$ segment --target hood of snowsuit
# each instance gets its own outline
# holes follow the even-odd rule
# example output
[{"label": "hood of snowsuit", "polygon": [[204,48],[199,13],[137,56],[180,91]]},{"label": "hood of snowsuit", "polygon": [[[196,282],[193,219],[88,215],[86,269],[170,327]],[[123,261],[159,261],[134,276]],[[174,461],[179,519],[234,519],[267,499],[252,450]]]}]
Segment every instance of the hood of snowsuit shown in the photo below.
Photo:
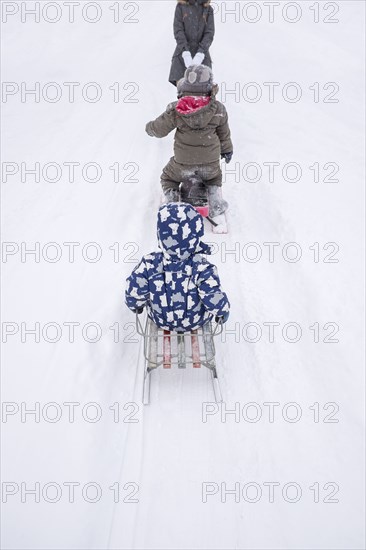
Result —
[{"label": "hood of snowsuit", "polygon": [[183,203],[170,203],[161,206],[158,213],[157,230],[158,241],[165,258],[174,262],[186,260],[195,254],[200,253],[209,254],[211,251],[210,246],[201,242],[204,232],[203,218],[191,205]]},{"label": "hood of snowsuit", "polygon": [[183,96],[178,102],[175,108],[177,114],[184,122],[188,127],[194,130],[203,129],[207,129],[211,121],[218,111],[218,103],[211,98],[202,96]]},{"label": "hood of snowsuit", "polygon": [[196,112],[203,107],[207,106],[210,102],[210,97],[206,96],[184,96],[180,98],[176,106],[177,113],[184,115]]}]

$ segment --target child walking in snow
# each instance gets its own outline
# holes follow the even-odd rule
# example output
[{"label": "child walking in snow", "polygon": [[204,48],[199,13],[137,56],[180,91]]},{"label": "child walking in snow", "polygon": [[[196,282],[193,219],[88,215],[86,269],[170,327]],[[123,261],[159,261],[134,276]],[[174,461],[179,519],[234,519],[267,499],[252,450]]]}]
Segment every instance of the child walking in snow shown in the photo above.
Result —
[{"label": "child walking in snow", "polygon": [[201,179],[208,191],[209,206],[211,218],[221,214],[227,209],[227,203],[221,199],[219,189],[222,185],[222,174],[220,164],[220,155],[227,163],[231,161],[233,150],[226,107],[216,99],[218,88],[213,82],[213,75],[211,69],[203,65],[189,67],[186,71],[183,79],[178,82],[178,101],[169,104],[165,112],[155,120],[150,122],[146,126],[146,132],[151,136],[161,138],[166,136],[175,128],[174,149],[174,155],[165,167],[161,176],[161,182],[167,202],[174,202],[179,201],[179,187],[182,182],[196,178]]},{"label": "child walking in snow", "polygon": [[169,76],[169,80],[174,86],[183,76],[186,68],[192,65],[197,65],[204,64],[211,67],[211,58],[209,53],[209,49],[213,41],[215,32],[214,19],[214,13],[209,0],[179,0],[175,10],[174,25],[174,35],[177,45],[172,60],[171,70]]},{"label": "child walking in snow", "polygon": [[210,254],[210,247],[200,241],[205,231],[202,217],[191,205],[182,203],[170,203],[160,207],[158,214],[157,233],[160,252],[155,252],[145,255],[127,280],[126,303],[131,311],[141,313],[146,306],[148,316],[158,327],[179,332],[194,330],[214,318],[221,319],[224,323],[228,320],[230,306],[227,296],[221,289],[220,282],[216,267],[207,261],[202,254]]}]

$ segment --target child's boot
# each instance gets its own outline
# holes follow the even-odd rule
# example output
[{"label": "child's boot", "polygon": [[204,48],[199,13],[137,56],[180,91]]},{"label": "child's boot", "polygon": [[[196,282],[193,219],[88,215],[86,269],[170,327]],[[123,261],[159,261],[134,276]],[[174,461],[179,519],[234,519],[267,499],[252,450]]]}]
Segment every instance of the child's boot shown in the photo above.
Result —
[{"label": "child's boot", "polygon": [[224,213],[228,208],[228,203],[222,197],[221,187],[214,185],[207,185],[208,190],[209,212],[210,217],[212,218],[219,215]]}]

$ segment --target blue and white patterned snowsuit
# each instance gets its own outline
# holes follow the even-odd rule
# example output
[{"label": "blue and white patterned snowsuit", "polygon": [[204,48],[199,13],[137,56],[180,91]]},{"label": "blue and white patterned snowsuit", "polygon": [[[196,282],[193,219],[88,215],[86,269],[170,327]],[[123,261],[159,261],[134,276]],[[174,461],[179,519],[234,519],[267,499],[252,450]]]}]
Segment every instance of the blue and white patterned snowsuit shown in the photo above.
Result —
[{"label": "blue and white patterned snowsuit", "polygon": [[203,218],[191,205],[180,203],[171,203],[159,207],[157,229],[160,252],[154,252],[144,256],[127,280],[126,303],[131,310],[146,306],[149,317],[161,328],[178,332],[194,330],[216,316],[221,316],[229,311],[230,306],[227,296],[221,289],[216,266],[208,262],[202,254],[211,254],[210,246],[200,241],[204,233]]}]

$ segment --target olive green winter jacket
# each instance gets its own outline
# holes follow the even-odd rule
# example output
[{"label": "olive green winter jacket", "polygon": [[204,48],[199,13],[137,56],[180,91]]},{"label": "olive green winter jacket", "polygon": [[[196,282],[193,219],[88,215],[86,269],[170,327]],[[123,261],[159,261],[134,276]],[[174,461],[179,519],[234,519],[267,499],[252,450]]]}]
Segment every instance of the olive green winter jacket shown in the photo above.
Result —
[{"label": "olive green winter jacket", "polygon": [[150,122],[146,126],[146,132],[151,136],[161,138],[167,136],[172,130],[176,129],[174,140],[174,158],[179,164],[200,165],[219,161],[221,153],[233,152],[227,111],[224,105],[212,97],[209,104],[192,113],[182,114],[177,111],[177,101],[169,104],[165,112],[155,120]]}]

